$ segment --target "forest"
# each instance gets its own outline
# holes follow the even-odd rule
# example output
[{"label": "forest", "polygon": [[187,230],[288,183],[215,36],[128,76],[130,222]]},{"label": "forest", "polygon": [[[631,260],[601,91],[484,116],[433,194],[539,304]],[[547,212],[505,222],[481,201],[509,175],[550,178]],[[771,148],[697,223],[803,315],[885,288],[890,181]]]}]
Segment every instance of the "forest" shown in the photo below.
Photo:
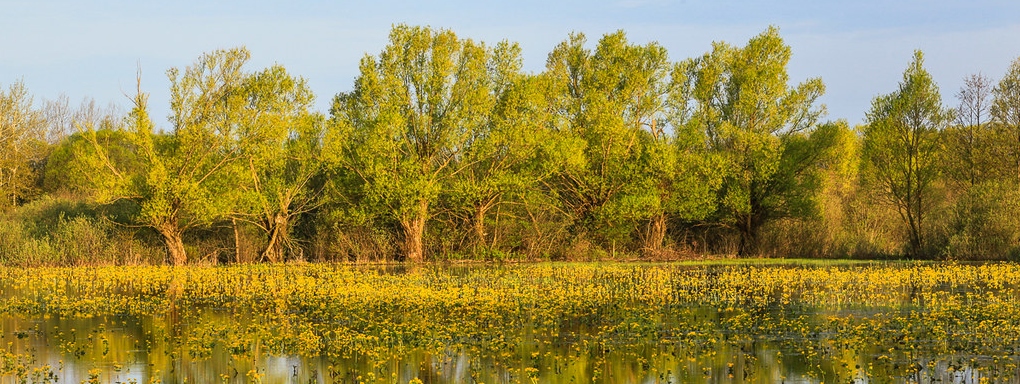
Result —
[{"label": "forest", "polygon": [[666,260],[725,257],[992,260],[1020,260],[1020,57],[996,80],[982,73],[968,76],[962,88],[944,98],[918,50],[904,68],[902,80],[874,99],[862,126],[829,119],[818,99],[826,89],[820,77],[793,84],[786,71],[792,50],[772,27],[739,46],[719,41],[701,56],[673,61],[659,43],[635,44],[621,30],[593,41],[576,32],[550,51],[543,72],[525,73],[520,46],[510,41],[487,44],[431,27],[396,25],[380,53],[363,57],[352,90],[334,95],[328,112],[316,111],[306,80],[280,66],[248,68],[251,53],[243,47],[206,52],[187,67],[167,69],[171,93],[169,126],[159,126],[149,114],[147,95],[139,86],[128,111],[87,99],[75,107],[66,97],[36,102],[25,83],[17,80],[0,88],[0,264],[19,266],[167,264],[171,265],[303,261],[378,262],[589,260]]}]

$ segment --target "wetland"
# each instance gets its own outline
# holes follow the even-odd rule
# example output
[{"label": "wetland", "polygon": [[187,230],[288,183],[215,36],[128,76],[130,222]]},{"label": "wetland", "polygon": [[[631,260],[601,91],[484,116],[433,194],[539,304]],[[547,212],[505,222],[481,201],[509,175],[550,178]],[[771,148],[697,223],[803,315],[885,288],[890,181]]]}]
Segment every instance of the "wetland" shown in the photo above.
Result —
[{"label": "wetland", "polygon": [[1012,263],[818,262],[743,261],[715,263],[565,263],[454,266],[448,265],[365,266],[321,264],[155,267],[0,268],[0,326],[4,347],[0,361],[4,382],[118,382],[423,383],[602,382],[664,383],[697,382],[1020,382],[1020,303],[1017,299],[1020,266]]}]

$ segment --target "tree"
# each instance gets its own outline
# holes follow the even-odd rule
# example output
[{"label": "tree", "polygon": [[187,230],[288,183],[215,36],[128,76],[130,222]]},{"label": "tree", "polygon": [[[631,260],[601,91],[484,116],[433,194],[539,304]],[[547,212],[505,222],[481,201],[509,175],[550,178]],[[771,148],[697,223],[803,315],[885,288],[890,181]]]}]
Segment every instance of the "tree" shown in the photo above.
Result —
[{"label": "tree", "polygon": [[586,40],[584,34],[573,34],[550,53],[546,73],[553,79],[555,96],[558,100],[558,114],[564,123],[555,138],[567,149],[561,168],[549,181],[549,190],[555,194],[564,210],[572,220],[574,235],[595,235],[605,242],[627,239],[634,231],[634,224],[647,224],[650,230],[640,235],[645,241],[644,248],[654,251],[660,250],[665,233],[665,189],[672,178],[659,179],[676,171],[676,157],[670,146],[671,140],[666,118],[670,68],[666,50],[656,42],[643,45],[630,44],[621,30],[601,37],[593,52],[584,47]]},{"label": "tree", "polygon": [[991,114],[994,120],[1004,132],[1011,142],[1009,153],[1013,161],[1013,165],[1017,175],[1017,180],[1020,181],[1020,58],[1016,58],[1010,66],[1006,74],[995,87],[992,92],[993,96],[991,108]]},{"label": "tree", "polygon": [[146,94],[139,89],[133,100],[133,107],[126,119],[124,126],[131,150],[137,157],[128,164],[118,161],[96,130],[83,126],[83,135],[91,144],[98,161],[86,161],[82,164],[99,164],[92,171],[105,177],[96,197],[101,202],[124,200],[137,204],[139,213],[134,219],[136,225],[152,228],[162,237],[172,265],[184,265],[188,260],[184,239],[185,232],[226,218],[235,208],[240,177],[240,161],[252,145],[262,142],[261,126],[250,123],[248,106],[249,97],[245,87],[248,75],[241,69],[251,55],[245,48],[234,48],[205,54],[183,71],[173,67],[167,72],[171,85],[171,122],[174,129],[168,133],[157,133],[148,113]]},{"label": "tree", "polygon": [[[61,98],[56,102],[47,103],[46,109],[52,138],[66,137],[54,142],[54,148],[47,157],[42,186],[45,191],[49,193],[60,191],[74,193],[85,198],[93,198],[118,189],[117,179],[112,177],[108,165],[116,165],[116,169],[128,172],[135,172],[141,169],[132,136],[125,128],[126,119],[124,115],[117,112],[115,108],[99,108],[93,100],[85,99],[76,110],[72,110],[67,104],[66,98]],[[65,132],[73,132],[68,137]]]},{"label": "tree", "polygon": [[451,182],[444,194],[450,211],[467,225],[469,238],[476,252],[480,249],[495,248],[498,238],[498,228],[491,228],[486,222],[491,216],[497,224],[502,216],[500,207],[509,201],[521,201],[530,189],[548,176],[550,167],[538,158],[551,138],[552,115],[548,109],[549,97],[543,90],[549,83],[547,76],[525,74],[521,72],[522,63],[519,45],[503,41],[497,44],[492,51],[488,66],[493,105],[484,123],[470,136],[462,157],[457,160],[459,167],[463,169]]},{"label": "tree", "polygon": [[439,194],[459,169],[458,159],[462,157],[470,139],[485,123],[493,102],[487,70],[489,50],[481,44],[458,38],[452,31],[399,25],[390,32],[390,43],[377,57],[367,56],[362,59],[354,91],[335,96],[331,112],[330,152],[338,154],[333,160],[336,165],[353,176],[350,180],[356,185],[347,188],[365,208],[378,209],[378,215],[398,222],[405,258],[417,262],[425,260],[424,233]]},{"label": "tree", "polygon": [[33,108],[32,98],[22,82],[14,82],[6,91],[0,90],[0,211],[16,206],[23,202],[35,192],[47,151],[45,120],[41,112]]},{"label": "tree", "polygon": [[291,77],[282,66],[277,65],[247,77],[243,88],[247,98],[245,120],[253,132],[260,132],[242,153],[239,187],[242,191],[241,205],[233,215],[253,224],[266,234],[266,246],[261,255],[261,259],[273,262],[283,261],[288,253],[294,253],[296,249],[291,233],[291,225],[296,217],[308,212],[317,206],[319,192],[312,187],[312,179],[319,173],[323,117],[310,111],[314,98],[304,79]]},{"label": "tree", "polygon": [[994,139],[992,127],[989,123],[990,105],[990,99],[992,84],[989,78],[981,74],[975,74],[964,79],[964,84],[959,91],[956,96],[960,103],[955,110],[955,125],[949,126],[946,132],[946,145],[948,158],[952,160],[947,162],[947,171],[951,177],[972,187],[987,178],[994,170],[990,141]]},{"label": "tree", "polygon": [[717,42],[712,51],[700,57],[682,62],[678,71],[684,76],[681,105],[685,115],[681,124],[691,130],[704,132],[710,152],[721,159],[724,176],[718,193],[716,214],[723,225],[735,229],[740,235],[739,256],[757,252],[758,234],[763,225],[775,219],[797,216],[803,204],[798,203],[806,193],[800,188],[802,176],[811,171],[820,158],[818,153],[787,150],[811,132],[825,108],[814,108],[815,101],[824,93],[824,85],[819,78],[810,79],[794,87],[790,87],[786,68],[792,52],[779,35],[778,29],[771,27],[741,48]]},{"label": "tree", "polygon": [[875,98],[867,115],[867,125],[864,130],[863,161],[866,172],[879,187],[889,202],[894,205],[908,228],[909,240],[908,255],[916,257],[923,256],[925,244],[924,234],[927,216],[933,195],[933,185],[940,173],[938,158],[942,145],[940,133],[952,119],[952,113],[942,105],[939,89],[928,72],[923,68],[923,53],[916,50],[913,60],[906,69],[897,91]]},{"label": "tree", "polygon": [[642,202],[637,229],[643,253],[650,256],[658,256],[666,250],[664,246],[670,220],[688,223],[701,221],[709,217],[715,209],[715,196],[722,180],[718,158],[707,152],[704,144],[703,137],[678,125],[671,126],[671,132],[661,128],[666,123],[656,123],[640,136],[642,143],[641,170],[640,177],[635,182],[641,193],[636,193],[633,198]]}]

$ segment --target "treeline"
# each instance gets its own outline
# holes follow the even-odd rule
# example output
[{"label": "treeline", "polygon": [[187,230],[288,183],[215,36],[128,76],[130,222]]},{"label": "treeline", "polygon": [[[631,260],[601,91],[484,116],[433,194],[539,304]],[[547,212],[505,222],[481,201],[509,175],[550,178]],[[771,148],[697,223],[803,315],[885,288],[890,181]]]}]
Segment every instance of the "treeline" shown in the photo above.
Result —
[{"label": "treeline", "polygon": [[583,34],[573,34],[553,49],[542,73],[524,73],[519,45],[505,41],[490,45],[458,37],[452,31],[400,25],[392,29],[388,45],[377,55],[363,57],[353,91],[337,94],[327,115],[312,109],[314,97],[305,81],[278,65],[253,71],[245,67],[250,52],[242,48],[208,52],[186,68],[166,71],[171,83],[169,128],[158,129],[149,115],[146,94],[139,88],[128,113],[86,102],[76,109],[63,99],[37,106],[19,81],[0,93],[0,263],[21,265],[228,262],[439,260],[462,259],[508,260],[640,258],[669,259],[707,255],[855,258],[1017,259],[1020,251],[1020,58],[998,83],[975,74],[957,94],[958,107],[946,106],[918,51],[893,92],[876,98],[863,126],[851,127],[844,121],[821,121],[826,110],[815,101],[825,92],[821,78],[792,84],[786,72],[791,51],[773,27],[740,46],[717,42],[705,55],[673,62],[659,43],[633,44],[622,31],[605,35],[591,47]]}]

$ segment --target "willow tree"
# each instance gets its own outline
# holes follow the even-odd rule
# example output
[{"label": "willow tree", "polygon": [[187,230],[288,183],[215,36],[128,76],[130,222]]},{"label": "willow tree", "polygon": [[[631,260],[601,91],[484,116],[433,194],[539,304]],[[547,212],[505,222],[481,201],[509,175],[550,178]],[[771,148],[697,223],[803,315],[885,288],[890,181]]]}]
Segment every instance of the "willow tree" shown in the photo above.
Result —
[{"label": "willow tree", "polygon": [[941,132],[952,120],[952,111],[943,106],[939,89],[928,72],[923,68],[923,52],[917,51],[904,73],[898,89],[892,93],[875,98],[867,115],[867,124],[864,130],[862,157],[866,175],[881,187],[881,192],[896,209],[907,226],[909,238],[908,253],[912,256],[922,256],[926,244],[924,240],[925,225],[933,196],[933,184],[940,174],[939,153],[941,149]]},{"label": "willow tree", "polygon": [[[637,62],[638,82],[647,82],[651,91],[635,98],[628,116],[645,116],[638,126],[642,129],[639,135],[642,145],[638,177],[634,182],[640,187],[629,198],[639,210],[638,235],[644,253],[654,256],[663,253],[669,222],[694,223],[704,221],[715,211],[716,196],[722,180],[721,157],[709,151],[705,131],[690,123],[694,105],[691,100],[692,78],[686,61],[663,67],[661,62]],[[668,70],[668,83],[661,72]]]},{"label": "willow tree", "polygon": [[762,226],[772,220],[797,215],[803,205],[802,177],[811,170],[819,156],[805,156],[799,151],[787,151],[788,146],[810,133],[824,109],[815,106],[815,101],[825,92],[821,79],[813,78],[794,86],[789,85],[787,67],[792,51],[780,37],[778,29],[771,27],[763,33],[754,37],[743,47],[736,47],[723,43],[715,43],[712,51],[700,57],[682,62],[678,71],[685,74],[685,90],[680,93],[686,97],[681,103],[687,111],[681,126],[704,133],[710,153],[718,158],[722,165],[723,177],[717,199],[717,214],[721,223],[737,230],[740,236],[739,255],[757,253],[758,235]]},{"label": "willow tree", "polygon": [[484,124],[493,102],[486,66],[490,52],[485,46],[468,39],[460,39],[452,31],[399,25],[391,31],[388,44],[378,56],[362,58],[354,90],[336,95],[331,110],[330,152],[336,152],[335,163],[351,175],[355,185],[349,190],[357,194],[363,209],[376,209],[378,215],[398,223],[404,256],[413,262],[425,260],[424,236],[427,223],[440,193],[459,168],[458,158],[462,156],[470,138]]},{"label": "willow tree", "polygon": [[555,83],[553,90],[559,99],[557,113],[564,122],[556,138],[567,152],[556,175],[549,179],[549,189],[555,193],[563,209],[572,220],[574,235],[597,235],[604,241],[626,240],[632,233],[635,225],[648,223],[653,227],[651,236],[643,236],[652,248],[657,249],[664,233],[665,221],[656,193],[648,189],[660,187],[647,177],[654,173],[647,168],[671,162],[659,157],[668,153],[656,149],[646,152],[646,147],[661,144],[666,139],[664,114],[669,85],[669,64],[666,50],[657,43],[641,45],[629,43],[622,30],[602,37],[593,51],[585,47],[586,39],[583,34],[573,34],[549,54],[546,73]]},{"label": "willow tree", "polygon": [[520,46],[504,41],[497,44],[492,50],[488,66],[493,106],[484,123],[471,133],[463,154],[457,161],[461,170],[445,193],[450,210],[466,224],[468,237],[475,250],[494,248],[499,238],[499,227],[491,225],[486,221],[498,223],[505,215],[501,215],[503,205],[511,200],[522,201],[534,198],[533,187],[549,174],[549,166],[538,157],[549,144],[553,116],[548,109],[549,95],[544,91],[549,82],[546,76],[523,73]]},{"label": "willow tree", "polygon": [[83,161],[82,164],[97,164],[93,172],[105,174],[98,197],[102,201],[125,200],[135,203],[139,209],[134,224],[152,228],[163,238],[171,264],[182,265],[189,261],[183,240],[186,232],[226,218],[235,208],[239,181],[240,161],[250,146],[260,141],[259,126],[246,123],[248,97],[245,87],[249,75],[242,70],[250,55],[243,47],[204,54],[192,65],[182,70],[173,67],[167,72],[171,83],[171,115],[172,131],[165,133],[155,132],[155,126],[148,114],[147,95],[139,90],[124,128],[135,157],[125,164],[117,160],[125,157],[112,155],[110,147],[99,138],[103,135],[88,127],[82,127],[82,133],[95,150],[90,154],[99,158],[98,162]]},{"label": "willow tree", "polygon": [[308,212],[318,205],[319,190],[313,187],[312,179],[318,174],[320,167],[321,136],[323,127],[323,117],[311,111],[314,98],[304,79],[292,76],[281,66],[276,65],[247,77],[242,87],[246,98],[242,123],[251,134],[241,154],[237,183],[241,190],[240,206],[235,207],[233,216],[254,224],[266,234],[266,245],[261,254],[261,260],[273,262],[283,261],[289,254],[297,256],[297,247],[291,235],[293,222],[298,216]]}]

